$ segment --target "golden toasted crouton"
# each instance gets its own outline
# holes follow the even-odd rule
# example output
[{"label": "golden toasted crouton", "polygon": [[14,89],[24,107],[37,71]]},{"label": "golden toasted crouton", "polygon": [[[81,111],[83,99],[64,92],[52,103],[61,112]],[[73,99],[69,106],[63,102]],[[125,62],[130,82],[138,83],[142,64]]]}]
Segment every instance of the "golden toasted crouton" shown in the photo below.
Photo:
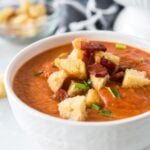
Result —
[{"label": "golden toasted crouton", "polygon": [[120,61],[120,57],[117,56],[112,54],[113,53],[105,52],[104,55],[105,58],[111,61],[117,65],[118,66]]},{"label": "golden toasted crouton", "polygon": [[83,42],[89,42],[89,40],[85,38],[77,38],[73,40],[72,43],[74,49],[82,50],[80,48],[80,43]]},{"label": "golden toasted crouton", "polygon": [[[26,25],[24,26],[24,30],[22,30],[20,31],[20,35],[23,37],[33,37],[39,33],[40,32],[40,28],[38,26],[36,21],[32,19],[28,19],[26,22]],[[26,32],[27,31],[29,32]]]},{"label": "golden toasted crouton", "polygon": [[150,85],[150,81],[147,77],[146,79],[146,72],[144,71],[139,71],[132,69],[126,69],[125,74],[122,85],[123,88],[135,88],[142,87],[148,85]]},{"label": "golden toasted crouton", "polygon": [[81,50],[80,45],[81,42],[88,42],[89,40],[85,38],[76,38],[76,39],[72,41],[73,48],[74,48],[68,57],[71,58],[76,59],[74,58],[81,59],[83,58],[83,50]]},{"label": "golden toasted crouton", "polygon": [[55,92],[60,89],[63,84],[63,83],[68,76],[66,72],[63,70],[59,70],[61,71],[54,72],[49,76],[48,80],[48,84],[52,91]]},{"label": "golden toasted crouton", "polygon": [[102,51],[97,51],[99,52],[95,52],[94,58],[96,63],[100,63],[101,58],[104,56],[104,52]]},{"label": "golden toasted crouton", "polygon": [[3,81],[3,77],[4,76],[0,75],[0,99],[6,97],[6,93]]},{"label": "golden toasted crouton", "polygon": [[86,96],[86,103],[87,107],[89,107],[93,104],[100,104],[101,102],[100,96],[99,96],[98,92],[94,89],[89,89]]},{"label": "golden toasted crouton", "polygon": [[109,60],[116,64],[116,66],[119,66],[120,59],[121,58],[117,56],[112,54],[113,53],[98,51],[100,52],[96,52],[95,55],[95,60],[98,64],[103,56],[104,57]]},{"label": "golden toasted crouton", "polygon": [[81,121],[85,120],[87,115],[86,111],[86,107],[85,96],[75,96],[77,97],[68,98],[58,104],[58,108],[60,113],[60,116],[64,118],[77,121]]},{"label": "golden toasted crouton", "polygon": [[92,85],[98,92],[104,85],[105,87],[105,85],[109,78],[109,76],[107,75],[104,77],[95,77],[94,75],[90,75],[91,83],[92,81]]},{"label": "golden toasted crouton", "polygon": [[83,57],[83,51],[79,49],[73,49],[71,53],[69,54],[68,58],[78,59],[82,59]]},{"label": "golden toasted crouton", "polygon": [[4,9],[0,12],[0,23],[6,23],[10,18],[11,17],[15,14],[15,9],[10,7],[8,7]]},{"label": "golden toasted crouton", "polygon": [[18,14],[24,13],[27,14],[29,10],[30,6],[31,8],[31,4],[30,0],[21,0],[20,3],[20,8],[18,10]]},{"label": "golden toasted crouton", "polygon": [[54,65],[60,69],[66,71],[70,77],[74,77],[80,79],[85,79],[86,77],[86,69],[85,64],[82,60],[78,59],[73,59],[69,58],[63,59],[56,58],[54,62]]},{"label": "golden toasted crouton", "polygon": [[10,24],[15,28],[15,27],[18,28],[25,23],[26,23],[27,19],[28,21],[28,16],[26,14],[22,14],[20,15],[19,15],[15,17],[14,17],[10,20]]},{"label": "golden toasted crouton", "polygon": [[35,5],[31,5],[31,7],[29,7],[29,16],[35,18],[46,15],[46,7],[42,4],[37,4]]},{"label": "golden toasted crouton", "polygon": [[75,81],[71,81],[70,85],[67,92],[69,96],[75,96],[80,94],[84,91],[82,89],[76,88],[75,84],[76,86],[76,82]]}]

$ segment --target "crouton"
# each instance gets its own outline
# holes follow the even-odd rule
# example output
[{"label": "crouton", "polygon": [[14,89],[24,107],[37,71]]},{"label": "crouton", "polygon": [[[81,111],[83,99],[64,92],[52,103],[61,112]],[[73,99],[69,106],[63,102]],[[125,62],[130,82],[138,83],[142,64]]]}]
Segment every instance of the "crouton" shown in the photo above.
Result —
[{"label": "crouton", "polygon": [[78,59],[73,59],[69,58],[63,59],[56,58],[54,62],[55,66],[62,70],[66,71],[70,77],[74,77],[80,79],[85,79],[86,77],[86,68],[85,64],[82,60]]},{"label": "crouton", "polygon": [[68,58],[78,59],[82,59],[83,57],[83,51],[79,49],[73,49],[71,53],[69,54]]},{"label": "crouton", "polygon": [[95,52],[94,58],[96,63],[100,63],[101,58],[104,56],[104,52],[102,51],[97,51],[99,52]]},{"label": "crouton", "polygon": [[75,96],[80,94],[84,91],[82,89],[76,88],[75,84],[77,83],[75,81],[71,81],[70,85],[67,92],[68,94],[68,96]]},{"label": "crouton", "polygon": [[150,85],[150,81],[146,76],[146,72],[144,71],[139,71],[132,69],[126,69],[125,74],[122,85],[123,88],[135,88],[142,87],[148,85]]},{"label": "crouton", "polygon": [[29,15],[34,18],[35,16],[35,18],[38,17],[46,15],[46,7],[42,4],[37,4],[35,5],[31,5],[29,8]]},{"label": "crouton", "polygon": [[48,80],[48,84],[52,91],[55,92],[60,89],[63,84],[63,83],[68,76],[66,72],[63,70],[59,70],[61,71],[54,72],[49,76]]},{"label": "crouton", "polygon": [[71,58],[76,59],[74,58],[81,59],[83,58],[83,50],[81,50],[80,45],[81,42],[86,42],[90,41],[84,38],[76,38],[76,39],[72,41],[72,44],[74,49],[73,50],[68,57]]},{"label": "crouton", "polygon": [[58,109],[61,117],[67,119],[78,121],[83,121],[85,120],[87,115],[86,111],[86,107],[85,96],[75,96],[77,97],[68,98],[58,104]]},{"label": "crouton", "polygon": [[6,93],[3,80],[3,76],[1,74],[0,77],[0,99],[4,98],[5,96],[6,98]]},{"label": "crouton", "polygon": [[86,96],[86,103],[87,107],[91,107],[92,104],[100,104],[101,102],[100,96],[99,96],[98,92],[94,89],[89,89]]},{"label": "crouton", "polygon": [[83,42],[89,42],[89,40],[85,38],[77,38],[73,40],[72,43],[74,49],[81,50],[80,47],[80,43]]},{"label": "crouton", "polygon": [[0,14],[0,23],[6,23],[8,20],[9,22],[9,20],[15,13],[15,9],[10,7],[7,7],[3,9]]},{"label": "crouton", "polygon": [[117,56],[112,54],[112,53],[107,52],[103,52],[99,51],[100,52],[96,52],[95,55],[95,62],[99,63],[102,57],[104,57],[109,60],[113,62],[115,64],[117,65],[115,66],[119,66],[120,59],[121,58]]},{"label": "crouton", "polygon": [[120,61],[120,57],[117,56],[112,54],[113,53],[105,52],[104,55],[105,58],[111,61],[115,64],[117,65],[115,66],[118,66]]},{"label": "crouton", "polygon": [[90,77],[92,84],[93,88],[95,88],[98,92],[104,85],[105,87],[105,85],[109,78],[109,76],[107,75],[104,77],[95,77],[94,75],[90,75]]},{"label": "crouton", "polygon": [[30,6],[31,8],[31,4],[30,0],[21,0],[20,3],[20,9],[19,7],[18,12],[19,14],[24,13],[28,13]]}]

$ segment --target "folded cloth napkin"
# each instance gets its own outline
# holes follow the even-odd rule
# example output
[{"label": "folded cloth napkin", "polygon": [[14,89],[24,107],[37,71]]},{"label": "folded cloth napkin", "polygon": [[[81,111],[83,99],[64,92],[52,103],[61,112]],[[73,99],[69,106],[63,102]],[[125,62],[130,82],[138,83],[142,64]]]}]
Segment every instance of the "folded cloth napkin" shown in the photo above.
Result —
[{"label": "folded cloth napkin", "polygon": [[111,30],[116,17],[122,8],[122,7],[117,4],[111,0],[55,0],[54,4],[56,5],[60,12],[60,23],[56,33],[57,34],[69,31],[88,30],[95,30],[100,29],[107,30]]}]

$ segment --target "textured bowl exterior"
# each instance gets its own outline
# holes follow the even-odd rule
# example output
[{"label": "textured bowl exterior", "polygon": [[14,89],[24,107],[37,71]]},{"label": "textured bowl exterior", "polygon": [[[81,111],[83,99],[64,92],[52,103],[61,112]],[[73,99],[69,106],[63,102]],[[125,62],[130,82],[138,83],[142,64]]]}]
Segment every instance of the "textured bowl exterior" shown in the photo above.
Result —
[{"label": "textured bowl exterior", "polygon": [[31,136],[36,140],[43,150],[78,150],[76,149],[85,150],[141,150],[149,145],[150,133],[150,113],[148,112],[138,116],[122,120],[115,121],[109,122],[77,122],[60,119],[47,115],[37,111],[23,103],[19,98],[17,98],[12,89],[12,82],[15,74],[18,69],[25,62],[34,56],[48,49],[71,42],[74,38],[79,37],[86,37],[90,39],[125,43],[137,47],[142,48],[147,51],[150,49],[150,45],[138,39],[128,36],[123,35],[118,33],[102,31],[95,31],[93,32],[84,32],[70,33],[57,36],[50,37],[40,41],[26,48],[19,53],[12,61],[8,67],[5,76],[5,84],[7,92],[10,105],[13,111],[13,113],[17,121],[24,130]]},{"label": "textured bowl exterior", "polygon": [[140,8],[148,10],[150,10],[150,0],[113,0],[120,4],[124,6],[131,6]]}]

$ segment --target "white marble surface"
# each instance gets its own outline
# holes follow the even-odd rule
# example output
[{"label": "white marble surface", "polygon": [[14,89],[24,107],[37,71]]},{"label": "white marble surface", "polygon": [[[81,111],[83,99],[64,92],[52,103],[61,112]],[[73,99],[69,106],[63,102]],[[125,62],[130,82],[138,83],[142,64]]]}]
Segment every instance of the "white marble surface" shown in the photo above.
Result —
[{"label": "white marble surface", "polygon": [[[26,133],[21,130],[16,121],[14,118],[8,103],[7,99],[5,99],[0,101],[0,150],[40,150],[40,149],[37,145]],[[5,69],[7,65],[14,55],[21,49],[26,45],[18,45],[4,41],[5,40],[0,39],[0,72],[4,72]]]}]

